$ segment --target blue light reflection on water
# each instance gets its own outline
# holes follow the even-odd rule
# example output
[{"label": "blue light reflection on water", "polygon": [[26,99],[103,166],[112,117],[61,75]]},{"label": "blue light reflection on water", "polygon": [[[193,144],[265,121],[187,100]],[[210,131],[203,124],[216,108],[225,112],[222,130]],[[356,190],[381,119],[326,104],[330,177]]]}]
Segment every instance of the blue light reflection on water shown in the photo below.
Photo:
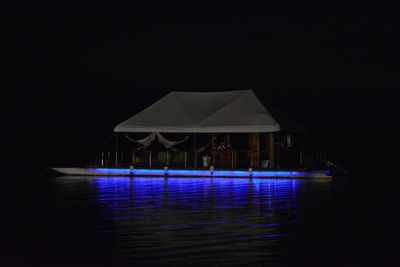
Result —
[{"label": "blue light reflection on water", "polygon": [[[248,205],[257,205],[264,204],[266,209],[272,208],[279,209],[285,209],[287,204],[294,208],[296,203],[291,202],[296,196],[296,190],[299,180],[287,179],[248,179],[204,178],[181,178],[137,177],[133,178],[121,177],[99,177],[89,181],[97,186],[97,199],[107,211],[108,219],[122,219],[117,215],[121,214],[121,208],[126,207],[130,214],[124,214],[123,218],[131,218],[135,216],[135,210],[160,207],[166,203],[171,204],[190,205],[191,208],[200,208],[205,205],[211,204],[200,200],[213,200],[215,209]],[[271,206],[278,203],[280,204],[273,207]],[[114,207],[119,208],[114,211]]]},{"label": "blue light reflection on water", "polygon": [[[304,187],[325,188],[329,182],[291,179],[223,178],[131,177],[96,177],[87,179],[102,217],[105,222],[101,227],[104,234],[113,236],[116,257],[123,262],[130,262],[155,265],[163,263],[182,264],[197,262],[204,264],[226,264],[223,260],[231,260],[240,265],[260,260],[264,263],[275,262],[281,251],[280,242],[291,235],[291,229],[301,218],[298,210],[305,196]],[[206,253],[215,257],[203,257]]]}]

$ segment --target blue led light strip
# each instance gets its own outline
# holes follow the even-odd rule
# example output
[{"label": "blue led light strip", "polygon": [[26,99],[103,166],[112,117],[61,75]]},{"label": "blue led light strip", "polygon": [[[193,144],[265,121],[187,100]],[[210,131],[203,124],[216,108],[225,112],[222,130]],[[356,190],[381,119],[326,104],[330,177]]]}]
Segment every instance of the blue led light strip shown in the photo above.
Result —
[{"label": "blue led light strip", "polygon": [[[216,177],[249,177],[249,171],[237,171],[215,170],[212,176],[211,174],[209,170],[168,170],[167,175],[170,176],[188,176],[209,177],[213,176]],[[283,177],[300,176],[307,175],[309,172],[289,171],[252,171],[252,177]],[[130,175],[130,169],[104,168],[89,168],[88,171],[93,174],[120,175]],[[138,176],[164,176],[164,169],[133,169],[133,175]]]}]

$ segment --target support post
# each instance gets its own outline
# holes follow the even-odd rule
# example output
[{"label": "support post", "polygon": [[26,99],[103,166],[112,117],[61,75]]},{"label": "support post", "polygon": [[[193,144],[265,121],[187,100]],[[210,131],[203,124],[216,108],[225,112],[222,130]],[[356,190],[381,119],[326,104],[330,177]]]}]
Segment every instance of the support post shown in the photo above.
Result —
[{"label": "support post", "polygon": [[149,166],[151,169],[152,163],[152,152],[150,149],[149,154]]},{"label": "support post", "polygon": [[187,153],[185,150],[184,159],[184,166],[186,169],[187,165]]},{"label": "support post", "polygon": [[[194,168],[197,168],[197,154],[196,150],[197,144],[197,134],[195,133],[193,133],[193,145],[194,161]],[[185,166],[186,168],[186,164],[185,162]]]},{"label": "support post", "polygon": [[256,168],[260,167],[259,166],[259,133],[249,133],[249,145],[251,152],[250,151],[251,157],[251,167]]},{"label": "support post", "polygon": [[166,156],[166,164],[169,165],[169,152],[167,149]]},{"label": "support post", "polygon": [[213,165],[215,166],[216,159],[215,158],[216,153],[214,149],[213,152]]},{"label": "support post", "polygon": [[115,166],[119,165],[118,164],[118,133],[115,133]]},{"label": "support post", "polygon": [[231,151],[231,167],[233,170],[234,166],[234,153],[232,149]]},{"label": "support post", "polygon": [[268,133],[268,144],[270,145],[268,145],[270,153],[270,166],[271,168],[275,168],[274,150],[274,134],[272,133]]},{"label": "support post", "polygon": [[132,154],[132,163],[134,166],[135,162],[135,154],[133,149]]},{"label": "support post", "polygon": [[260,133],[256,133],[257,139],[257,168],[260,168]]},{"label": "support post", "polygon": [[280,169],[280,156],[281,146],[280,139],[280,135],[278,132],[277,137],[278,141],[278,145],[277,149],[278,147],[277,154],[277,168]]},{"label": "support post", "polygon": [[213,132],[211,135],[212,154],[212,158],[213,157],[212,161],[214,166],[215,166],[215,137]]},{"label": "support post", "polygon": [[253,163],[253,152],[251,149],[250,154],[250,167],[252,167]]}]

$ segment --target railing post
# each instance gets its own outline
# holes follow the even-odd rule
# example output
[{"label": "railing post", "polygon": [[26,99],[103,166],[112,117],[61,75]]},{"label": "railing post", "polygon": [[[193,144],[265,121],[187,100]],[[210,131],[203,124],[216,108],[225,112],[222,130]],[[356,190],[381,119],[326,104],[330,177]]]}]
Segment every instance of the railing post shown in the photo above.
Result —
[{"label": "railing post", "polygon": [[185,150],[184,159],[184,166],[186,169],[187,165],[187,153]]},{"label": "railing post", "polygon": [[150,149],[149,154],[149,166],[151,169],[152,163],[152,152]]},{"label": "railing post", "polygon": [[253,165],[253,152],[251,149],[250,154],[250,167],[254,166]]},{"label": "railing post", "polygon": [[119,165],[118,164],[118,133],[116,133],[115,136],[115,166]]},{"label": "railing post", "polygon": [[233,150],[231,150],[231,167],[233,170],[234,166],[234,162],[233,158],[234,154]]},{"label": "railing post", "polygon": [[257,133],[257,158],[256,160],[257,164],[256,168],[260,168],[260,163],[261,165],[260,160],[260,140],[259,136],[260,138],[260,133]]},{"label": "railing post", "polygon": [[133,149],[132,154],[132,164],[135,164],[135,154]]},{"label": "railing post", "polygon": [[104,166],[104,151],[102,151],[101,154],[101,166]]},{"label": "railing post", "polygon": [[194,158],[195,156],[194,161],[194,167],[197,168],[197,154],[196,150],[197,144],[197,137],[196,133],[193,133],[193,146]]},{"label": "railing post", "polygon": [[213,165],[215,166],[216,159],[215,158],[215,154],[216,154],[215,150],[213,150]]},{"label": "railing post", "polygon": [[169,165],[169,152],[167,149],[166,154],[166,164]]}]

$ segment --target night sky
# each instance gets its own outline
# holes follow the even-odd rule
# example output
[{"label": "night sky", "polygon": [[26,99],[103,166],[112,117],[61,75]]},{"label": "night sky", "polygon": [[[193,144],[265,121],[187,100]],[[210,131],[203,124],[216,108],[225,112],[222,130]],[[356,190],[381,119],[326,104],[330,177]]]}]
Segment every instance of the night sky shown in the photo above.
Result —
[{"label": "night sky", "polygon": [[399,120],[396,93],[399,88],[399,52],[397,12],[400,6],[378,6],[364,2],[359,4],[329,5],[300,1],[286,2],[280,6],[253,2],[243,5],[230,1],[208,4],[202,1],[170,4],[142,1],[148,4],[131,3],[123,6],[111,6],[97,2],[78,6],[49,3],[33,4],[18,2],[2,11],[4,51],[6,55],[3,88],[6,126],[3,130],[9,160],[7,164],[16,165],[23,161],[31,163],[37,168],[88,161],[93,154],[104,149],[112,149],[114,145],[113,129],[116,124],[137,113],[172,90],[195,91],[217,91],[241,89],[253,89],[259,98],[274,102],[282,111],[308,128],[312,140],[331,155],[332,159],[349,169],[366,164],[371,168],[381,168],[378,162],[388,161],[387,156],[382,154],[396,148],[398,141],[396,126]]}]

